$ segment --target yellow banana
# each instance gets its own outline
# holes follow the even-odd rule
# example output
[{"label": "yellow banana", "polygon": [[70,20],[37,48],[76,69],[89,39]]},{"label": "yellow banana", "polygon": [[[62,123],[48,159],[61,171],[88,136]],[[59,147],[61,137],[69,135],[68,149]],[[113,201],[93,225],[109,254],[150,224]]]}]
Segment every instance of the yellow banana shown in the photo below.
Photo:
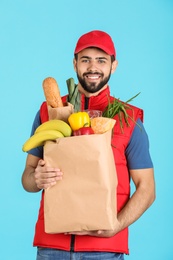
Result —
[{"label": "yellow banana", "polygon": [[39,146],[45,145],[44,144],[44,142],[50,140],[54,140],[61,137],[65,137],[64,136],[60,131],[54,130],[47,130],[43,131],[36,133],[29,138],[24,144],[22,148],[23,151],[26,152],[30,150]]},{"label": "yellow banana", "polygon": [[50,120],[45,122],[38,127],[37,128],[35,131],[35,133],[36,133],[47,130],[55,130],[59,131],[66,137],[67,137],[71,136],[72,132],[72,130],[70,126],[65,122],[63,120],[55,119],[54,120]]}]

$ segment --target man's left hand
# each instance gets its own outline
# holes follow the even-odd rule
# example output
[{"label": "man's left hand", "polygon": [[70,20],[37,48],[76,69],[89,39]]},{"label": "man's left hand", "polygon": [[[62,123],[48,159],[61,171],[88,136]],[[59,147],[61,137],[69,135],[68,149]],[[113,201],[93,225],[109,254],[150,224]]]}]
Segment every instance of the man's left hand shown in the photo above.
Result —
[{"label": "man's left hand", "polygon": [[74,235],[82,235],[80,236],[85,235],[91,236],[102,237],[111,237],[115,235],[116,233],[115,231],[99,230],[97,231],[85,231],[71,232],[64,233],[67,235],[67,234]]}]

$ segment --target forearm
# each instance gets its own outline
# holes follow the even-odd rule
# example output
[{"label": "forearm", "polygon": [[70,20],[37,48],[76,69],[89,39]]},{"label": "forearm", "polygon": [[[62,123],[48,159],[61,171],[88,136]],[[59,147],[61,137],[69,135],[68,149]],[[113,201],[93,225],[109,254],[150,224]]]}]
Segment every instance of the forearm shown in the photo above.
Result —
[{"label": "forearm", "polygon": [[37,187],[35,180],[34,174],[35,172],[35,168],[30,166],[27,166],[24,171],[22,177],[22,184],[25,190],[29,192],[37,192],[41,190]]},{"label": "forearm", "polygon": [[154,173],[152,168],[148,169],[136,170],[130,170],[131,177],[136,187],[135,191],[131,197],[118,214],[117,216],[117,220],[116,225],[114,231],[110,232],[102,232],[101,231],[100,236],[112,236],[129,226],[141,217],[144,212],[148,209],[155,199],[155,188]]},{"label": "forearm", "polygon": [[153,202],[155,198],[155,193],[153,188],[149,189],[147,189],[141,185],[141,187],[139,186],[134,193],[130,199],[124,207],[118,214],[117,219],[118,217],[119,226],[120,224],[119,229],[122,230],[127,227],[129,226],[142,216],[142,215],[150,206]]},{"label": "forearm", "polygon": [[26,161],[26,165],[22,176],[22,184],[25,190],[29,192],[37,192],[41,190],[37,187],[37,186],[35,178],[35,170],[38,164],[38,161],[41,159],[37,157],[32,155],[28,154]]}]

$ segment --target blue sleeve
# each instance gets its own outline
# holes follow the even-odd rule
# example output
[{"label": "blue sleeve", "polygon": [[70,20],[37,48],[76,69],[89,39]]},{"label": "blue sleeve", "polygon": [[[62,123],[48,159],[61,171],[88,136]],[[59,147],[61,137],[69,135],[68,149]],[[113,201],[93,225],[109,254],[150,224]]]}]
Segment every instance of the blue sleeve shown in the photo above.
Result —
[{"label": "blue sleeve", "polygon": [[138,169],[153,168],[153,164],[151,158],[149,150],[149,143],[148,136],[140,119],[137,122],[138,125],[136,125],[133,132],[129,143],[127,147],[125,152],[127,160],[128,168],[131,169]]},{"label": "blue sleeve", "polygon": [[[33,135],[37,127],[41,124],[40,115],[40,111],[38,111],[35,117],[32,127],[31,132],[31,136]],[[36,148],[35,148],[28,151],[28,154],[31,154],[40,158],[43,158],[43,147],[41,146]]]}]

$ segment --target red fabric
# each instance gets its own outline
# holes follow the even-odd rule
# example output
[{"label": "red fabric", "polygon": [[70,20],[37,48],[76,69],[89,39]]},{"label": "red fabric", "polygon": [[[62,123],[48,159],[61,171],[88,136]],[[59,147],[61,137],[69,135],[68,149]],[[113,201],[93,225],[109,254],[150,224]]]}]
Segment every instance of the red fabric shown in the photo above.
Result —
[{"label": "red fabric", "polygon": [[[128,169],[126,163],[125,153],[124,152],[129,141],[135,125],[134,121],[130,119],[130,127],[127,127],[124,122],[124,133],[122,133],[119,122],[118,116],[114,116],[117,121],[114,128],[113,139],[112,138],[113,151],[117,172],[118,179],[117,198],[117,208],[118,212],[122,209],[128,200],[130,193],[129,174]],[[74,251],[100,251],[115,252],[119,252],[127,254],[129,253],[128,244],[128,227],[114,236],[109,238],[102,238],[87,236],[76,236],[75,240]],[[43,210],[44,200],[44,191],[42,197],[38,219],[36,226],[34,241],[34,246],[38,246],[61,249],[66,250],[70,250],[71,236],[62,234],[46,234],[44,231],[44,214]],[[97,97],[92,96],[89,100],[88,108],[91,109],[104,110],[104,109],[108,103],[108,96],[110,96],[109,87],[101,92]],[[127,111],[129,115],[133,116],[135,122],[139,117],[143,122],[143,111],[133,106],[129,106],[133,109],[128,109]],[[45,101],[41,106],[40,113],[42,123],[48,120],[47,106]],[[84,109],[85,98],[84,95],[81,95],[81,109]],[[65,102],[67,96],[63,97],[63,102]],[[112,99],[114,97],[109,97]]]}]

